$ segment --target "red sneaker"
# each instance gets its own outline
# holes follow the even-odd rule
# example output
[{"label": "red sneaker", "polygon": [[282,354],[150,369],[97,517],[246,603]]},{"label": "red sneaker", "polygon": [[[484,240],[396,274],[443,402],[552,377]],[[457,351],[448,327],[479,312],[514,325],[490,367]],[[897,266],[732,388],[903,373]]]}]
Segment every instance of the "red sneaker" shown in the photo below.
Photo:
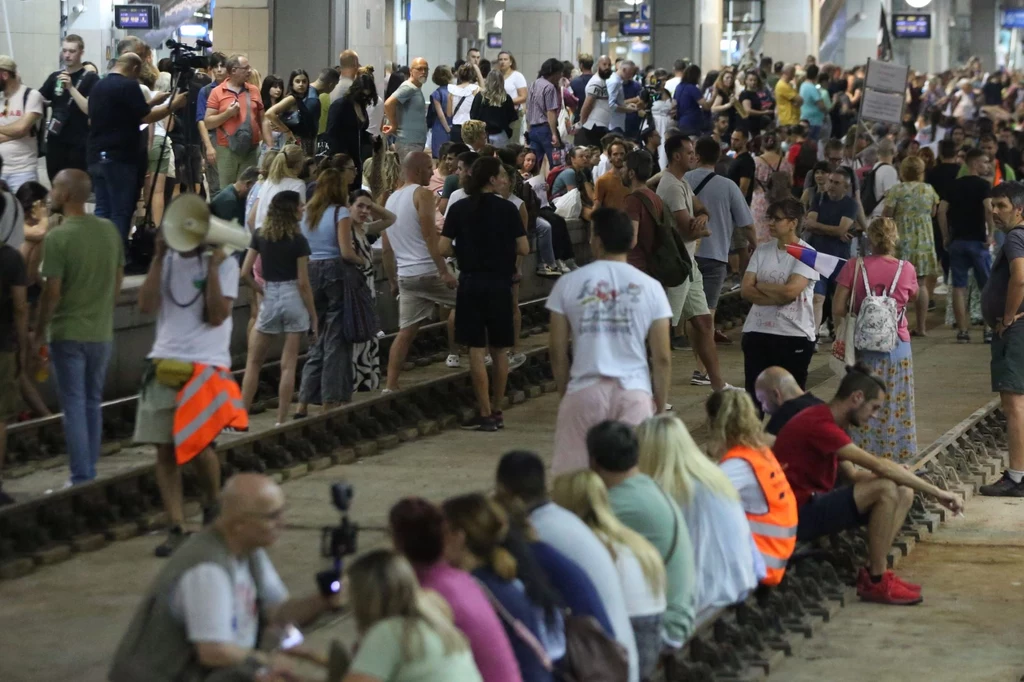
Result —
[{"label": "red sneaker", "polygon": [[[917,584],[911,583],[904,580],[898,576],[893,573],[894,580],[908,589],[919,594],[920,594],[921,590],[921,586]],[[888,571],[886,572],[892,573],[892,571]]]},{"label": "red sneaker", "polygon": [[877,583],[871,582],[869,577],[868,584],[858,584],[857,591],[859,597],[865,601],[893,605],[912,605],[920,603],[923,599],[920,594],[910,590],[896,580],[895,575],[888,570]]},{"label": "red sneaker", "polygon": [[[916,584],[905,581],[888,569],[885,574],[892,574],[894,580],[910,591],[920,594],[921,590],[921,586]],[[866,567],[862,567],[858,573],[856,585],[859,591],[862,585],[871,585],[870,579],[870,575]]]}]

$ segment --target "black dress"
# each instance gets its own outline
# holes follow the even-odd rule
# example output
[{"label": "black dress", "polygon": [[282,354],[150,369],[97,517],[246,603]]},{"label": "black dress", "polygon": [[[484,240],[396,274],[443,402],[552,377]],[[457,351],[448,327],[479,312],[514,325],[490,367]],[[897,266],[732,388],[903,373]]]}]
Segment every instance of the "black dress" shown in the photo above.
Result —
[{"label": "black dress", "polygon": [[343,153],[349,156],[355,165],[356,173],[353,188],[358,189],[362,183],[363,148],[362,139],[368,128],[369,122],[365,107],[361,107],[362,118],[357,114],[356,107],[360,106],[347,96],[337,100],[331,104],[328,113],[328,119],[325,136],[331,155],[338,153]]}]

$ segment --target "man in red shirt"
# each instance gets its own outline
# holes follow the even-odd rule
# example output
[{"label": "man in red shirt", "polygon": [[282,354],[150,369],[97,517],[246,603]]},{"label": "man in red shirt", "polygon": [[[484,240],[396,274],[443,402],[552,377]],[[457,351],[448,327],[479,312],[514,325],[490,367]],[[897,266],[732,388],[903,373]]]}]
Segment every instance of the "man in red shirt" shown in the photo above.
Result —
[{"label": "man in red shirt", "polygon": [[215,131],[215,152],[220,184],[223,188],[234,183],[243,171],[258,164],[258,147],[261,137],[264,107],[259,89],[248,81],[251,70],[248,59],[241,55],[233,55],[226,62],[228,76],[221,84],[213,88],[209,96],[204,122],[207,131]]},{"label": "man in red shirt", "polygon": [[[806,408],[790,419],[778,434],[773,451],[786,474],[799,506],[798,541],[806,541],[862,525],[868,525],[869,564],[858,574],[857,593],[863,600],[891,604],[915,604],[921,602],[920,587],[903,581],[886,569],[888,551],[912,503],[914,491],[932,496],[955,514],[963,509],[963,500],[959,495],[939,489],[893,462],[866,452],[852,442],[845,429],[864,427],[886,399],[885,382],[859,363],[848,368],[834,399],[829,403]],[[844,484],[836,486],[839,471],[843,474]]]}]

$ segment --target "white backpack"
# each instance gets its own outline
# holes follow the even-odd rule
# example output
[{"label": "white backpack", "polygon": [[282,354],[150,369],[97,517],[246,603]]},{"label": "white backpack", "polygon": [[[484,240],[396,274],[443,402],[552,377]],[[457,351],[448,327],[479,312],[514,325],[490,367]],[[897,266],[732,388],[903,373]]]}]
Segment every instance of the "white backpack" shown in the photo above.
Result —
[{"label": "white backpack", "polygon": [[[898,311],[897,303],[892,294],[900,278],[904,262],[900,260],[892,283],[888,290],[880,295],[874,295],[865,268],[862,263],[861,271],[866,292],[856,319],[854,339],[854,346],[857,350],[866,351],[889,352],[896,348],[899,342],[898,331],[900,319],[904,313]],[[856,292],[854,287],[851,296]]]}]

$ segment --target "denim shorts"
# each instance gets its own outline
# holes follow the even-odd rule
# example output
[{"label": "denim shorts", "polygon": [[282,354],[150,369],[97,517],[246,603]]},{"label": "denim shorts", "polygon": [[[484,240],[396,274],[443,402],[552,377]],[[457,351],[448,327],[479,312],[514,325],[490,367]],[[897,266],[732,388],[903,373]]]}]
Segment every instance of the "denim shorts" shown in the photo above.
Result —
[{"label": "denim shorts", "polygon": [[952,285],[955,288],[966,288],[968,284],[969,271],[973,270],[975,278],[980,290],[984,288],[991,272],[992,264],[992,255],[985,242],[970,240],[953,240],[950,245],[948,250],[950,262]]},{"label": "denim shorts", "polygon": [[264,286],[264,296],[255,327],[259,331],[266,334],[299,333],[307,332],[311,325],[309,314],[300,294],[297,281],[286,281],[284,282],[266,282]]}]

